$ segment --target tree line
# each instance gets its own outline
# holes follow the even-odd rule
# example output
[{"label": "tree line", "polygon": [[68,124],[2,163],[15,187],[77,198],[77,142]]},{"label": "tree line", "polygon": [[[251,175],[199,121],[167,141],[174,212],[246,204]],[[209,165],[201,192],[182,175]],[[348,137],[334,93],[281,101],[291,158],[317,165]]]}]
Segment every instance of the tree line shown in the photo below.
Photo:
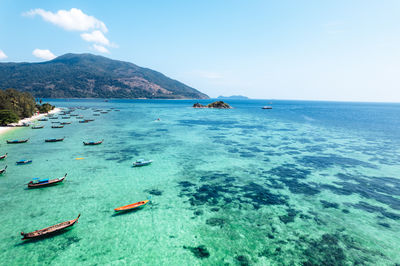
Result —
[{"label": "tree line", "polygon": [[0,125],[6,125],[12,123],[17,122],[21,119],[31,117],[35,112],[46,113],[51,110],[55,107],[47,103],[42,104],[36,103],[35,98],[28,92],[21,92],[17,90],[13,89],[7,89],[5,90],[0,90]]}]

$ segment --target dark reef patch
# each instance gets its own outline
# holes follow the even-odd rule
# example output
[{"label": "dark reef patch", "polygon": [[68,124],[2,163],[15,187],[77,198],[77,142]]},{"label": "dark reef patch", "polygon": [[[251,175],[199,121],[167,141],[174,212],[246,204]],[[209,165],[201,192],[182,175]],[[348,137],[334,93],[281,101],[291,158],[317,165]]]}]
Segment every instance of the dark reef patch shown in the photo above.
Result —
[{"label": "dark reef patch", "polygon": [[333,208],[337,209],[339,208],[339,204],[338,203],[334,203],[323,200],[320,200],[321,204],[322,204],[323,208]]},{"label": "dark reef patch", "polygon": [[324,169],[329,168],[334,166],[338,166],[346,168],[352,167],[359,166],[370,168],[377,168],[376,166],[370,163],[361,161],[356,159],[344,157],[332,154],[328,154],[324,156],[304,156],[296,160],[298,163],[303,165],[307,167],[311,167],[317,169]]},{"label": "dark reef patch", "polygon": [[143,191],[150,194],[152,195],[159,196],[161,196],[163,192],[163,191],[156,189],[150,189],[148,190]]},{"label": "dark reef patch", "polygon": [[204,245],[199,245],[201,246],[195,247],[183,246],[184,249],[187,249],[191,251],[195,257],[199,258],[200,259],[208,258],[210,255],[210,253]]},{"label": "dark reef patch", "polygon": [[250,265],[250,260],[244,255],[239,255],[235,257],[235,258],[239,264],[239,265],[243,266],[247,266]]},{"label": "dark reef patch", "polygon": [[308,248],[304,252],[304,256],[307,260],[302,263],[306,266],[317,265],[346,265],[346,257],[344,251],[339,244],[339,240],[336,235],[327,234],[323,234],[321,239],[315,240],[310,240],[308,244]]},{"label": "dark reef patch", "polygon": [[285,215],[279,216],[279,218],[282,222],[286,224],[289,223],[294,222],[294,220],[296,216],[296,215],[300,212],[293,209],[287,209],[287,214]]},{"label": "dark reef patch", "polygon": [[361,201],[356,204],[348,203],[346,203],[347,206],[351,206],[357,209],[363,210],[370,213],[379,213],[386,217],[390,219],[396,220],[400,220],[400,215],[390,212],[388,212],[385,208],[377,206],[372,205],[366,202]]},{"label": "dark reef patch", "polygon": [[210,218],[206,220],[206,224],[212,226],[218,226],[222,228],[224,226],[225,222],[225,220],[221,218],[220,218],[212,217],[214,218]]}]

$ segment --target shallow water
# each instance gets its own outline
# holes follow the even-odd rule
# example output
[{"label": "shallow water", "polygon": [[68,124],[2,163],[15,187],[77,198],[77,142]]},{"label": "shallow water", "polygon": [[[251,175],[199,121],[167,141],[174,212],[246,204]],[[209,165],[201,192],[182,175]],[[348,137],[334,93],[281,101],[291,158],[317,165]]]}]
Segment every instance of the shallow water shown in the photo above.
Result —
[{"label": "shallow water", "polygon": [[[378,104],[286,101],[273,101],[273,110],[263,110],[259,107],[270,103],[257,100],[227,101],[236,108],[229,110],[197,109],[190,108],[195,101],[141,100],[51,100],[59,107],[87,107],[73,112],[97,120],[81,125],[75,117],[68,119],[74,123],[61,129],[51,129],[51,120],[43,122],[45,129],[20,128],[0,136],[0,154],[9,153],[0,166],[9,165],[6,173],[0,177],[0,265],[27,265],[40,264],[63,265],[125,264],[144,265],[341,265],[359,264],[370,265],[393,265],[400,262],[400,165],[400,104]],[[81,218],[76,225],[62,234],[36,241],[21,242],[19,233],[32,231],[74,218],[81,212]],[[66,172],[68,177],[62,185],[28,191],[25,184],[33,177],[62,177]],[[150,198],[152,203],[137,211],[115,216],[113,208]],[[133,168],[132,162],[140,158],[155,160],[149,167]],[[5,145],[5,139],[29,138],[28,144]],[[94,117],[92,108],[108,110],[112,108],[121,109]],[[65,141],[56,143],[44,143],[44,138],[64,137]],[[81,142],[101,140],[105,142],[98,146],[84,146]],[[14,165],[19,159],[33,159],[30,165]]]}]

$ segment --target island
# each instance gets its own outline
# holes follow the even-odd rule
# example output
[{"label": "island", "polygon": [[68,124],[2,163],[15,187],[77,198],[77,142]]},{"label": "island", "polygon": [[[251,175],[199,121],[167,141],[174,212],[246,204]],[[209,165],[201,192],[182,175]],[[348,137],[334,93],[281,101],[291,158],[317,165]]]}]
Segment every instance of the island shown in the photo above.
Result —
[{"label": "island", "polygon": [[199,103],[195,103],[193,106],[193,108],[208,108],[225,109],[232,109],[232,107],[228,104],[222,101],[218,101],[211,103],[207,105],[203,105]]},{"label": "island", "polygon": [[238,100],[245,100],[249,99],[248,97],[240,95],[234,95],[230,96],[220,96],[216,98],[219,99],[223,99]]}]

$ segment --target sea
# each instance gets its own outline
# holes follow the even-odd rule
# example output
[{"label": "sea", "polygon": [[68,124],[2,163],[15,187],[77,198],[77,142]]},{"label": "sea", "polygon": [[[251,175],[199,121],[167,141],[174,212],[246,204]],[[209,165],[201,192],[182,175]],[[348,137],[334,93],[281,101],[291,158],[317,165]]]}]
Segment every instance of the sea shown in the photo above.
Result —
[{"label": "sea", "polygon": [[[197,102],[205,104],[213,100],[155,100],[47,99],[51,104],[96,121],[81,123],[74,117],[36,123],[46,126],[42,129],[18,128],[0,136],[0,155],[8,153],[8,157],[0,162],[0,169],[8,165],[6,173],[0,176],[0,265],[400,265],[400,103],[369,103],[265,100],[226,100],[234,109],[196,109],[191,106]],[[61,233],[41,239],[22,241],[20,232],[30,232],[76,218],[80,214],[78,223]],[[64,183],[51,187],[28,189],[26,184],[34,178],[58,178],[68,173]],[[151,200],[145,207],[125,213],[114,213],[115,208],[147,199]],[[154,160],[149,166],[132,167],[137,159]],[[50,128],[54,121],[73,122],[63,128]],[[6,145],[6,140],[28,139],[28,143]],[[85,146],[82,141],[104,141],[101,145]],[[45,143],[46,138],[63,138],[63,142]],[[31,164],[15,165],[21,159],[33,160]],[[273,106],[271,110],[262,110],[265,105]]]}]

